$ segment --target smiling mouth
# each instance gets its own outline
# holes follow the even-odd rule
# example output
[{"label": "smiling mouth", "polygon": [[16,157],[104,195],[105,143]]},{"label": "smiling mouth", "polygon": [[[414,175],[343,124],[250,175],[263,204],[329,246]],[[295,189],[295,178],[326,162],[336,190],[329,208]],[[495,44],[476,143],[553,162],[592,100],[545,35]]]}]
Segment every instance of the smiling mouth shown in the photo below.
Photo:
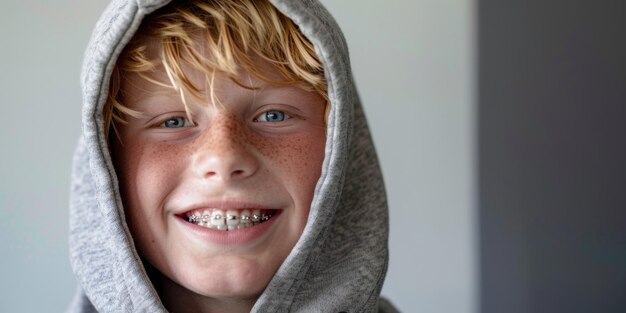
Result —
[{"label": "smiling mouth", "polygon": [[211,209],[204,209],[187,212],[184,216],[184,218],[187,222],[195,224],[199,226],[217,230],[230,231],[252,227],[267,221],[277,214],[277,210],[257,209],[241,209],[233,210]]}]

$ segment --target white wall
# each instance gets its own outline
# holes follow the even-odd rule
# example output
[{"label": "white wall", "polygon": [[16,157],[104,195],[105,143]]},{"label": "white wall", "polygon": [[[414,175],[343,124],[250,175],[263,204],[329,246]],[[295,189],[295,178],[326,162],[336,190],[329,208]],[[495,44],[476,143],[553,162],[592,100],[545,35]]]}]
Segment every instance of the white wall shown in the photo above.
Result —
[{"label": "white wall", "polygon": [[71,298],[75,284],[69,263],[67,242],[68,224],[68,200],[71,158],[80,129],[81,94],[79,84],[80,67],[83,53],[93,26],[105,5],[102,1],[62,0],[10,0],[0,2],[0,93],[2,109],[0,115],[0,249],[2,253],[0,263],[0,312],[63,312]]},{"label": "white wall", "polygon": [[[431,0],[376,1],[370,0],[325,0],[324,2],[343,28],[351,50],[353,69],[379,153],[386,181],[391,211],[391,260],[388,277],[383,292],[404,312],[476,312],[475,235],[473,204],[473,52],[473,3],[469,1]],[[82,55],[95,21],[105,5],[105,1],[57,0],[14,0],[0,2],[0,96],[2,100],[0,143],[0,248],[3,256],[0,260],[0,312],[62,312],[71,298],[75,283],[69,266],[67,246],[67,212],[69,177],[72,151],[80,130],[80,103],[79,74]]]}]

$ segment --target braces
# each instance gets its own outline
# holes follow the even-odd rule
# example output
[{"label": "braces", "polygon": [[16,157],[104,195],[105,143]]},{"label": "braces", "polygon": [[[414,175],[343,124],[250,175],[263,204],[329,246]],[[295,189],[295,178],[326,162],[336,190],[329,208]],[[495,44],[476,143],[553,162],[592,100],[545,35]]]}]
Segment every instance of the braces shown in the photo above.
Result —
[{"label": "braces", "polygon": [[212,219],[215,220],[220,220],[224,218],[226,219],[226,224],[228,224],[228,221],[233,221],[240,220],[239,224],[248,224],[256,225],[261,222],[264,222],[270,219],[274,215],[265,213],[258,215],[254,214],[247,216],[243,216],[239,217],[235,215],[226,215],[225,217],[218,213],[214,215],[201,215],[203,216],[192,215],[187,217],[187,221],[192,223],[199,224],[206,224],[210,223]]}]

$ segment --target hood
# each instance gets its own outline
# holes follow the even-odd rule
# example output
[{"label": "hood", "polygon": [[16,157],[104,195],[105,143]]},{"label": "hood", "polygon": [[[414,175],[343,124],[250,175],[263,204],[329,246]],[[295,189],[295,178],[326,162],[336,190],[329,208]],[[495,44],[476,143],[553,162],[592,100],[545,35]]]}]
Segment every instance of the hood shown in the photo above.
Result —
[{"label": "hood", "polygon": [[[275,7],[298,25],[303,33],[313,44],[324,67],[328,85],[330,108],[327,123],[327,140],[322,171],[316,187],[306,227],[301,237],[254,306],[252,312],[377,312],[380,292],[386,272],[388,260],[388,211],[381,172],[363,111],[353,81],[346,42],[336,23],[322,5],[314,0],[272,0]],[[169,2],[161,0],[116,0],[110,4],[98,22],[86,52],[82,75],[83,104],[82,133],[74,156],[70,204],[70,259],[78,284],[78,291],[68,311],[77,312],[166,312],[143,266],[126,223],[115,172],[107,146],[103,125],[102,110],[107,96],[109,79],[118,56],[139,26],[143,17]]]}]

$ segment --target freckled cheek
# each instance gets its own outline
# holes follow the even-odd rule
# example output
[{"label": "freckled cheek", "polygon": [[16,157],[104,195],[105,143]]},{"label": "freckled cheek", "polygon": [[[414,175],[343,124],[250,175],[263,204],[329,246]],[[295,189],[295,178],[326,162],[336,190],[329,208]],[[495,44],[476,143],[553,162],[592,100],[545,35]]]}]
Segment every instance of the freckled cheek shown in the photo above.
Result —
[{"label": "freckled cheek", "polygon": [[158,205],[180,179],[180,174],[184,166],[184,150],[177,146],[164,144],[146,144],[136,143],[126,147],[120,157],[116,157],[116,169],[121,169],[120,184],[122,187],[122,195],[125,201],[134,208],[154,207]]},{"label": "freckled cheek", "polygon": [[281,177],[285,182],[295,186],[300,186],[307,189],[313,189],[319,177],[324,157],[324,150],[326,140],[324,130],[320,131],[306,132],[282,138],[278,140],[265,138],[257,141],[257,146],[259,150],[267,159],[272,173],[280,173]]}]

